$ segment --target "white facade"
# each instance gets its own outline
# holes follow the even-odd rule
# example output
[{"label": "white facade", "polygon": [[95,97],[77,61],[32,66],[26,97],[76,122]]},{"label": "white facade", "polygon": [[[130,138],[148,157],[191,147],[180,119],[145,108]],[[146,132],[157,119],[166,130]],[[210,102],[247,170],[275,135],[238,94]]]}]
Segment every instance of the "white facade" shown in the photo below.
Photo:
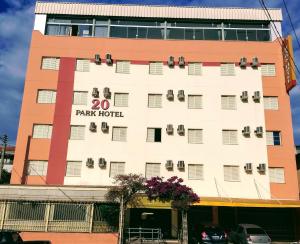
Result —
[{"label": "white facade", "polygon": [[[82,161],[81,175],[74,177],[65,177],[65,185],[106,185],[114,181],[110,176],[110,162],[125,162],[125,173],[135,173],[145,175],[146,163],[160,163],[160,175],[167,178],[176,175],[183,178],[185,183],[201,196],[247,198],[270,198],[269,179],[268,172],[264,174],[259,174],[256,167],[263,162],[268,168],[265,132],[262,138],[257,137],[253,131],[260,125],[265,129],[264,107],[263,100],[261,70],[248,67],[244,70],[235,65],[235,76],[221,76],[220,66],[203,66],[201,75],[188,75],[188,67],[171,69],[164,64],[162,75],[149,75],[149,64],[130,64],[130,74],[116,73],[116,65],[110,66],[104,64],[98,65],[90,63],[89,72],[75,72],[74,91],[88,91],[88,100],[87,105],[72,105],[71,125],[85,125],[85,131],[84,140],[70,140],[68,150],[67,161]],[[122,112],[123,117],[106,117],[98,116],[99,110],[92,110],[92,88],[98,88],[100,93],[99,100],[103,100],[103,90],[106,86],[111,90],[110,108],[106,111]],[[188,180],[188,164],[198,164],[203,165],[203,180]],[[239,181],[224,181],[224,165],[239,166]],[[238,145],[223,145],[222,130],[237,130],[238,138]],[[236,110],[221,110],[221,95],[236,95]],[[201,144],[188,144],[188,129],[202,129],[203,139]],[[127,141],[112,141],[112,127],[127,127]],[[128,93],[128,107],[114,107],[114,93]],[[148,108],[148,94],[162,94],[162,108]],[[202,95],[202,109],[188,109],[188,95]],[[161,142],[147,142],[147,128],[161,128]],[[96,111],[96,116],[75,115],[77,110],[83,110]],[[245,126],[250,126],[251,132],[250,138],[243,136],[242,131]],[[244,171],[244,167],[246,163],[252,163],[253,171],[250,175]],[[109,133],[102,133],[101,128],[101,122],[107,122],[109,129]],[[261,96],[259,103],[254,102],[252,98],[255,91],[259,91]],[[177,125],[184,125],[185,131],[185,136],[177,134]],[[166,132],[167,124],[173,124],[174,134],[169,136]],[[185,167],[184,171],[177,170],[177,163],[180,159],[184,161]],[[167,91],[171,89],[174,93],[174,101],[169,101],[166,97]],[[248,102],[242,102],[240,98],[243,91],[248,91]],[[172,160],[174,165],[173,170],[167,170],[165,166],[167,160]],[[104,158],[107,164],[105,168],[99,168],[98,163],[99,158]],[[184,90],[185,101],[179,101],[177,95],[179,90]],[[89,157],[94,160],[94,168],[87,168],[86,162]],[[89,130],[90,122],[95,122],[97,126],[97,133]]]}]

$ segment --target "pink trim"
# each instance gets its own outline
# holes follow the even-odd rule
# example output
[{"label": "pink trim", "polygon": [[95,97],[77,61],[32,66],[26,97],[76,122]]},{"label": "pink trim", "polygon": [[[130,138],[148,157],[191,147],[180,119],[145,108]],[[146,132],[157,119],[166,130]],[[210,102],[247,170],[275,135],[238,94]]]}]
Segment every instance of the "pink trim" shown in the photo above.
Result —
[{"label": "pink trim", "polygon": [[76,58],[60,58],[60,67],[58,75],[57,95],[54,115],[52,136],[49,155],[48,168],[46,180],[47,184],[63,185],[64,180],[66,169],[66,164],[68,145],[70,126],[72,106],[73,94],[74,79],[76,62]]}]

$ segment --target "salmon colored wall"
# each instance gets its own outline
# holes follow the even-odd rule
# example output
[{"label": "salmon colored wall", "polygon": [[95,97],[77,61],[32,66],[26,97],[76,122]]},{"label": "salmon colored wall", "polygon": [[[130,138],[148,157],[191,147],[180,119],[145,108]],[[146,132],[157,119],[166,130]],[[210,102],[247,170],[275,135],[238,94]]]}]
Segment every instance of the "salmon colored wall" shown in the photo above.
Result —
[{"label": "salmon colored wall", "polygon": [[[280,111],[266,111],[266,126],[268,130],[274,129],[282,131],[283,145],[278,147],[268,146],[269,165],[274,166],[279,166],[283,165],[285,169],[286,184],[271,184],[271,192],[273,198],[279,198],[298,199],[299,196],[295,164],[293,135],[289,97],[285,90],[285,83],[283,71],[282,53],[281,48],[276,41],[272,42],[250,42],[228,41],[198,41],[126,39],[114,38],[94,38],[45,36],[37,31],[33,31],[26,81],[16,148],[16,152],[11,182],[15,184],[22,183],[18,175],[23,172],[24,161],[24,157],[26,149],[26,141],[32,130],[32,123],[38,121],[52,123],[53,117],[53,105],[36,105],[34,102],[37,89],[42,87],[46,87],[55,89],[57,85],[57,71],[46,71],[40,69],[41,61],[42,56],[72,57],[93,59],[95,54],[98,52],[103,59],[106,53],[111,53],[113,59],[126,60],[153,61],[166,61],[172,54],[176,59],[180,56],[184,56],[186,61],[215,62],[239,62],[241,57],[247,57],[249,62],[254,57],[258,56],[260,63],[272,63],[276,62],[277,73],[276,77],[263,78],[263,90],[266,95],[279,96],[280,107]],[[40,150],[34,144],[34,138],[30,150]],[[49,153],[49,148],[42,148]],[[43,109],[48,106],[49,109]]]},{"label": "salmon colored wall", "polygon": [[35,240],[50,240],[52,244],[116,244],[117,242],[117,233],[91,233],[93,234],[87,233],[56,233],[34,232],[23,232],[22,231],[21,236],[24,241]]}]

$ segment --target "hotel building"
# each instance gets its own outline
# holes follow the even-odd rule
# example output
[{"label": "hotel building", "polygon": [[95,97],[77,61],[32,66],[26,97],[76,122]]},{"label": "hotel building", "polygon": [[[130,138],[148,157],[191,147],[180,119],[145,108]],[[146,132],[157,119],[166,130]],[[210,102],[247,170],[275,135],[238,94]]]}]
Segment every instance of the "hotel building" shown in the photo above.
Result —
[{"label": "hotel building", "polygon": [[[226,225],[224,217],[233,215],[236,221],[253,221],[249,213],[255,217],[282,215],[281,223],[294,223],[286,229],[285,236],[296,236],[296,220],[290,221],[300,203],[295,158],[289,91],[296,85],[293,69],[291,39],[286,37],[284,49],[280,44],[282,13],[280,9],[270,9],[271,21],[263,9],[120,5],[72,3],[36,2],[35,19],[29,55],[11,183],[17,185],[38,185],[44,189],[56,187],[78,189],[111,186],[115,175],[132,173],[141,174],[148,178],[154,176],[178,176],[200,196],[201,200],[194,208],[195,216],[205,216],[204,212],[210,212],[207,221]],[[276,218],[270,217],[273,223],[265,224],[276,237]],[[131,210],[127,222],[131,225],[130,218],[137,220],[141,210]],[[174,211],[169,211],[171,225],[179,226]],[[177,236],[173,230],[170,236]]]}]

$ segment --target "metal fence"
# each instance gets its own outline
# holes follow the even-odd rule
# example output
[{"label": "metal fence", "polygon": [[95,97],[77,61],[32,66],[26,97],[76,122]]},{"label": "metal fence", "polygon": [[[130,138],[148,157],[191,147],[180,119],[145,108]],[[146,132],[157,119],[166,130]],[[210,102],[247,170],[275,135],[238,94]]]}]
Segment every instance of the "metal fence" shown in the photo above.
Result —
[{"label": "metal fence", "polygon": [[0,202],[0,229],[3,230],[32,231],[55,232],[115,232],[117,229],[117,221],[112,221],[118,217],[118,207],[106,204],[92,203],[64,203],[43,202],[16,201],[12,202]]},{"label": "metal fence", "polygon": [[161,243],[163,240],[162,233],[160,228],[128,228],[126,234],[127,234],[127,238],[126,238],[128,243],[135,242],[144,243],[142,242],[155,243]]}]

